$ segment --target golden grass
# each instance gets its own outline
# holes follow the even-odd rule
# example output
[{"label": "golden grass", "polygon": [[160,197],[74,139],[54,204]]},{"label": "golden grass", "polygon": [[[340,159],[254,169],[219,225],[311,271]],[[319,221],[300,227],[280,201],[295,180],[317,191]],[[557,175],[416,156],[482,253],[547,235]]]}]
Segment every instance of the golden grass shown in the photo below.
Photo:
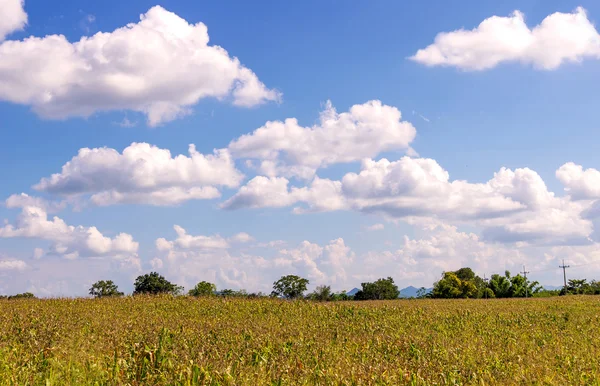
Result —
[{"label": "golden grass", "polygon": [[273,385],[304,384],[335,385],[524,384],[564,385],[600,385],[600,297],[579,296],[562,298],[498,300],[412,300],[330,303],[290,302],[267,299],[171,298],[129,297],[117,299],[0,300],[0,385]]}]

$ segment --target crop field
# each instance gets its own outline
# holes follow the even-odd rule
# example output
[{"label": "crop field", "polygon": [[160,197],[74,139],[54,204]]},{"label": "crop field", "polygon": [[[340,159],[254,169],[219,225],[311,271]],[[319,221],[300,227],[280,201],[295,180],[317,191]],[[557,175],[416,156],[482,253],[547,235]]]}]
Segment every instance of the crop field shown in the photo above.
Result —
[{"label": "crop field", "polygon": [[600,297],[573,296],[561,298],[495,300],[408,300],[369,302],[341,302],[321,303],[302,301],[175,297],[130,297],[109,299],[0,300],[0,380],[3,385],[284,385],[292,384],[347,385],[389,384],[394,385],[503,384],[600,385]]}]

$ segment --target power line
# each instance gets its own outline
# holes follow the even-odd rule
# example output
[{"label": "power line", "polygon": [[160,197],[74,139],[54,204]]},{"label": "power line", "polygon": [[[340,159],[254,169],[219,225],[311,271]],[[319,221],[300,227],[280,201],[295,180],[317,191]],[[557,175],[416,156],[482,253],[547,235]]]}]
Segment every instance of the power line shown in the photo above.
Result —
[{"label": "power line", "polygon": [[564,283],[564,288],[565,292],[567,291],[567,287],[566,272],[566,268],[569,268],[570,266],[565,265],[564,260],[563,258],[563,265],[558,267],[563,269]]},{"label": "power line", "polygon": [[529,272],[525,270],[525,265],[523,265],[523,272],[520,273],[523,273],[525,281],[525,286],[526,296],[525,295],[526,299],[528,296],[528,291],[527,278],[527,274],[531,272]]}]

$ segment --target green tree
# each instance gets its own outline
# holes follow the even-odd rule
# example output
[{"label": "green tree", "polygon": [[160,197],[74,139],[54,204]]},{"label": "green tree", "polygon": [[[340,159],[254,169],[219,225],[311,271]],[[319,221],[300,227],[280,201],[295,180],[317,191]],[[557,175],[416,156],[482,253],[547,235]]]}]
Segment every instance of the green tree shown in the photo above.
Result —
[{"label": "green tree", "polygon": [[34,294],[30,292],[24,292],[26,293],[22,293],[8,296],[7,299],[29,299],[36,298]]},{"label": "green tree", "polygon": [[255,294],[249,294],[243,289],[241,290],[226,289],[222,290],[217,293],[219,296],[228,297],[252,297],[250,296]]},{"label": "green tree", "polygon": [[151,272],[151,273],[143,275],[137,277],[134,284],[134,295],[141,294],[169,294],[178,295],[183,289],[183,288],[172,283],[156,272]]},{"label": "green tree", "polygon": [[399,297],[400,293],[398,286],[394,284],[393,278],[389,277],[385,279],[381,278],[374,282],[361,283],[362,289],[357,292],[354,297],[355,300],[377,300],[396,299]]},{"label": "green tree", "polygon": [[442,279],[435,283],[432,293],[432,298],[471,298],[477,296],[477,288],[475,285],[473,280],[462,280],[457,276],[456,272],[445,272]]},{"label": "green tree", "polygon": [[277,281],[273,283],[273,290],[270,296],[277,297],[283,297],[289,299],[295,299],[303,296],[303,294],[306,290],[309,283],[309,280],[300,277],[295,275],[286,275],[288,276],[283,276]]},{"label": "green tree", "polygon": [[197,297],[200,296],[213,296],[215,293],[217,289],[216,285],[212,283],[206,281],[202,281],[198,283],[197,283],[195,287],[188,292],[188,295]]},{"label": "green tree", "polygon": [[429,291],[424,287],[420,287],[417,291],[416,296],[417,299],[424,299],[430,297],[431,297],[431,292]]},{"label": "green tree", "polygon": [[568,282],[567,290],[569,294],[579,295],[580,294],[593,294],[593,292],[590,285],[587,281],[586,279],[570,279]]},{"label": "green tree", "polygon": [[119,291],[117,285],[111,280],[100,280],[93,284],[89,290],[89,294],[97,298],[106,297],[117,297],[122,296],[125,294]]},{"label": "green tree", "polygon": [[331,300],[332,297],[331,286],[322,285],[317,287],[316,288],[311,294],[307,295],[309,299],[319,301],[326,301]]},{"label": "green tree", "polygon": [[497,274],[492,274],[489,284],[489,288],[493,291],[496,298],[504,298],[511,297],[511,287],[510,272],[506,270],[504,276]]},{"label": "green tree", "polygon": [[539,292],[542,288],[537,281],[530,282],[519,274],[511,277],[510,271],[505,271],[504,276],[496,274],[492,275],[489,285],[490,289],[494,292],[496,298],[522,297],[529,296],[533,297],[533,295]]},{"label": "green tree", "polygon": [[331,296],[331,300],[334,301],[347,301],[352,299],[353,298],[346,293],[348,292],[344,290],[337,293],[332,294]]}]

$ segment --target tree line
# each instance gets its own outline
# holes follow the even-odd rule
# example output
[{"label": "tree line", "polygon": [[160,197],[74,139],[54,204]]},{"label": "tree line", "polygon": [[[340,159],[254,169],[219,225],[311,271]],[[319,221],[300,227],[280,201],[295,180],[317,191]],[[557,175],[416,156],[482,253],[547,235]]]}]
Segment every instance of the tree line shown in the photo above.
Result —
[{"label": "tree line", "polygon": [[[444,272],[441,279],[435,282],[431,291],[422,287],[417,293],[418,298],[450,299],[465,298],[498,298],[543,297],[567,295],[600,295],[600,282],[595,280],[589,282],[585,279],[570,279],[568,285],[560,290],[546,290],[536,281],[529,281],[526,277],[519,274],[512,276],[508,270],[503,275],[495,274],[488,279],[479,277],[471,268],[465,267],[455,271]],[[309,280],[295,275],[286,275],[273,283],[273,291],[269,294],[259,293],[249,293],[244,290],[223,289],[219,291],[215,284],[205,281],[200,282],[187,292],[187,296],[213,296],[255,298],[262,297],[270,297],[290,299],[303,299],[319,301],[373,300],[398,299],[400,292],[392,277],[382,278],[372,282],[361,283],[361,288],[351,296],[345,291],[333,292],[329,285],[318,286],[313,292],[306,294]],[[184,288],[171,282],[157,272],[152,272],[137,277],[134,283],[133,295],[157,295],[161,294],[184,295]],[[125,296],[112,280],[100,280],[93,284],[89,290],[89,295],[97,298]],[[2,299],[35,298],[34,294],[27,292],[20,294],[0,297]]]}]

